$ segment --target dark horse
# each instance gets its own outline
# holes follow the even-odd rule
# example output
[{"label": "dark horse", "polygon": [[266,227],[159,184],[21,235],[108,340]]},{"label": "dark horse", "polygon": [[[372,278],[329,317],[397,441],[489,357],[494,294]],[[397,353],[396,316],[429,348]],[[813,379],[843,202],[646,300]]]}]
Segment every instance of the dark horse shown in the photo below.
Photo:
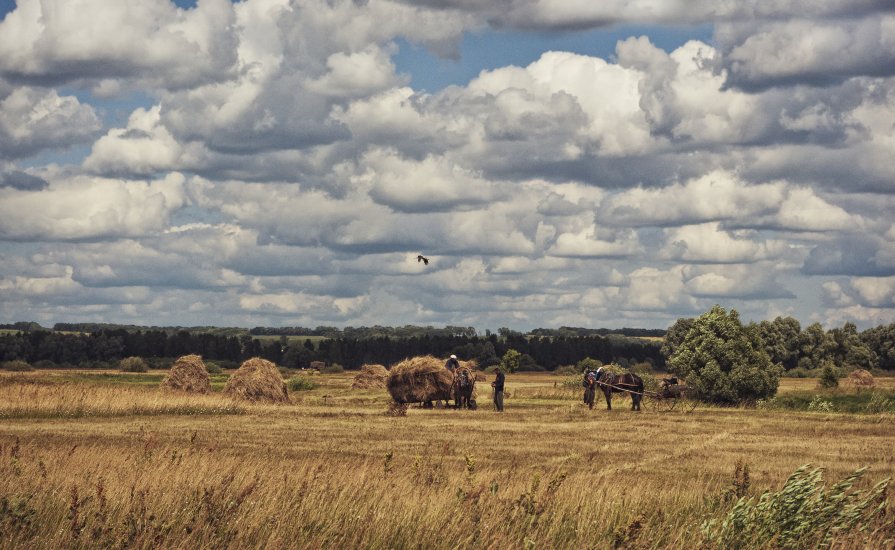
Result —
[{"label": "dark horse", "polygon": [[475,382],[475,376],[469,369],[461,368],[454,371],[453,387],[453,391],[455,402],[455,408],[466,408],[475,410],[476,406],[475,402],[472,398]]},{"label": "dark horse", "polygon": [[598,383],[602,388],[607,404],[607,409],[611,411],[611,394],[615,392],[618,393],[629,393],[632,400],[632,410],[639,411],[644,389],[644,385],[642,379],[634,373],[615,374],[608,372],[603,372],[599,374]]}]

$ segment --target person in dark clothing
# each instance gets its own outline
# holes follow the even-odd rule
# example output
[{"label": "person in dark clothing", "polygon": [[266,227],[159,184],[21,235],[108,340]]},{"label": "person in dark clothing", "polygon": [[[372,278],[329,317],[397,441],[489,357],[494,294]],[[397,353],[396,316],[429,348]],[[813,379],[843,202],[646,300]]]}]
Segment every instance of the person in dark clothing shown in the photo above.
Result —
[{"label": "person in dark clothing", "polygon": [[458,360],[456,355],[451,355],[445,364],[445,368],[446,368],[453,373],[457,369],[460,367]]},{"label": "person in dark clothing", "polygon": [[583,382],[584,392],[584,402],[591,410],[593,407],[595,398],[596,382],[596,375],[592,370],[585,373]]},{"label": "person in dark clothing", "polygon": [[503,404],[504,392],[504,386],[505,376],[501,369],[498,366],[495,370],[496,376],[495,380],[493,381],[491,385],[494,389],[494,402],[497,412],[503,412],[504,408]]}]

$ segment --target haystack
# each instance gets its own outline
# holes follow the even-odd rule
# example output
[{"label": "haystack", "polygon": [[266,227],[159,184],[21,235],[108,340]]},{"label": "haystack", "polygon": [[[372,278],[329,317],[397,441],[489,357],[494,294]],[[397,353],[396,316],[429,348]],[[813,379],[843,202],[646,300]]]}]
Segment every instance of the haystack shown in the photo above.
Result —
[{"label": "haystack", "polygon": [[871,388],[875,386],[876,382],[872,374],[866,370],[862,369],[857,369],[848,374],[846,383],[859,389],[866,388]]},{"label": "haystack", "polygon": [[161,383],[160,387],[165,389],[205,394],[211,391],[208,371],[200,355],[185,355],[177,359],[173,364],[168,374]]},{"label": "haystack", "polygon": [[427,355],[407,359],[393,366],[390,371],[386,384],[387,390],[396,403],[413,403],[442,400],[448,400],[452,398],[452,382],[453,378],[451,372],[445,368],[443,360]]},{"label": "haystack", "polygon": [[388,370],[382,365],[376,364],[366,364],[361,367],[361,371],[354,379],[352,386],[353,389],[364,389],[385,388],[387,379],[389,374]]},{"label": "haystack", "polygon": [[254,402],[289,403],[287,388],[278,369],[274,363],[258,357],[245,360],[240,367],[229,379],[224,389],[224,394]]}]

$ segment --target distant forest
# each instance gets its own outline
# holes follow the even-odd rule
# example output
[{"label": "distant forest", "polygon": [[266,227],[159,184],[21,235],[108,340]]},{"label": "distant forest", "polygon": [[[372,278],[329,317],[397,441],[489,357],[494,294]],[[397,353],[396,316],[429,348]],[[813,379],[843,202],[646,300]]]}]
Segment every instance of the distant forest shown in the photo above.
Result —
[{"label": "distant forest", "polygon": [[[448,326],[441,328],[408,325],[401,327],[286,327],[282,328],[188,327],[150,327],[88,323],[57,323],[51,330],[31,321],[0,325],[0,362],[23,360],[37,367],[114,368],[119,360],[132,355],[156,360],[150,363],[160,366],[181,355],[197,354],[228,368],[250,357],[261,356],[287,368],[307,368],[313,360],[354,370],[367,363],[390,365],[409,357],[429,354],[444,358],[453,353],[464,360],[475,359],[481,367],[497,364],[510,348],[522,354],[521,370],[551,370],[589,358],[627,366],[646,362],[660,371],[686,335],[694,318],[681,318],[667,330],[629,329],[594,329],[563,327],[556,329],[535,329],[525,334],[505,328],[479,335],[473,327]],[[829,363],[836,367],[895,370],[895,323],[858,331],[853,322],[825,331],[818,322],[803,328],[793,317],[779,317],[773,320],[746,325],[763,344],[773,364],[781,364],[790,375],[809,374]]]},{"label": "distant forest", "polygon": [[[57,323],[51,331],[33,323],[16,323],[0,326],[9,332],[0,336],[0,361],[23,360],[37,367],[113,367],[122,358],[133,356],[148,358],[171,358],[194,353],[227,366],[235,365],[250,357],[260,356],[289,368],[307,368],[313,360],[355,369],[367,363],[392,364],[409,357],[430,354],[444,358],[453,353],[465,360],[474,359],[483,367],[498,363],[507,350],[514,349],[522,354],[521,369],[526,370],[550,370],[588,358],[628,365],[645,362],[659,368],[664,367],[660,341],[639,339],[604,329],[543,329],[527,334],[503,328],[480,337],[472,327],[347,327],[343,329],[320,327],[313,329],[294,327],[283,329],[257,327],[253,329],[202,327],[145,327],[84,323]],[[664,331],[644,331],[640,329],[626,329],[637,333],[661,336]]]}]

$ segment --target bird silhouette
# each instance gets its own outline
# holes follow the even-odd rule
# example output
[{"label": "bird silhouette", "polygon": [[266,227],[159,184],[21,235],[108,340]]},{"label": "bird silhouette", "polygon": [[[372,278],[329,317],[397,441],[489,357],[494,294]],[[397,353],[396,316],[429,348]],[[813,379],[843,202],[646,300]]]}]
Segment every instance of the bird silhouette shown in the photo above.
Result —
[{"label": "bird silhouette", "polygon": [[420,262],[422,262],[426,265],[428,265],[429,261],[429,259],[421,255],[418,255],[417,257],[417,261]]}]

